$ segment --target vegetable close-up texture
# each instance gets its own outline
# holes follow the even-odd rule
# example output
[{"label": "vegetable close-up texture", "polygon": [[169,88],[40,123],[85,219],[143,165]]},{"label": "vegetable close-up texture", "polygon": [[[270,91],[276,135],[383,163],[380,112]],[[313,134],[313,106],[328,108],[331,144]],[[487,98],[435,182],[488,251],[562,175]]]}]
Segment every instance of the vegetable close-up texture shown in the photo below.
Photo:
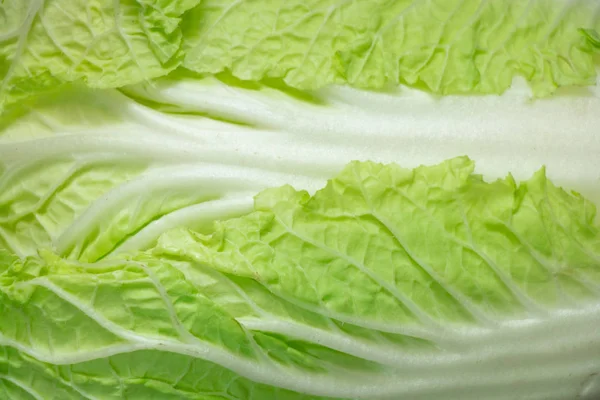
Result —
[{"label": "vegetable close-up texture", "polygon": [[408,400],[600,400],[600,220],[595,212],[600,199],[600,1],[585,0],[0,0],[0,400],[306,400],[329,399]]}]

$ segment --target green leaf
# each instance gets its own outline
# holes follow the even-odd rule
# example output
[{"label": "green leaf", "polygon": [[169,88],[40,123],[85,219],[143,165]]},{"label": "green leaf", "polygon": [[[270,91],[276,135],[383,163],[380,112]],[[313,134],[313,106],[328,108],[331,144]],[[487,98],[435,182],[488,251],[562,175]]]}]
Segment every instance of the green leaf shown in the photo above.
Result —
[{"label": "green leaf", "polygon": [[143,350],[108,356],[102,359],[59,366],[44,363],[17,351],[10,347],[1,347],[0,352],[0,395],[16,399],[30,399],[49,398],[65,400],[76,400],[94,398],[106,400],[119,400],[125,398],[133,400],[157,399],[164,400],[229,400],[233,399],[256,400],[268,399],[289,400],[325,400],[325,398],[309,396],[254,382],[243,378],[215,364],[199,359],[192,359],[188,356],[153,350]]},{"label": "green leaf", "polygon": [[536,96],[546,96],[562,86],[594,84],[596,75],[592,49],[584,45],[585,40],[578,29],[598,29],[598,3],[589,1],[576,2],[549,0],[536,0],[525,2],[502,0],[489,2],[480,0],[424,1],[403,0],[399,1],[368,0],[347,2],[314,0],[306,2],[290,1],[243,0],[237,1],[206,0],[193,10],[193,16],[185,22],[185,67],[198,72],[214,74],[229,69],[239,79],[258,81],[264,78],[280,77],[291,87],[313,89],[334,83],[348,83],[356,87],[374,89],[402,83],[443,94],[460,93],[503,93],[516,77],[521,76],[528,80]]},{"label": "green leaf", "polygon": [[288,187],[264,191],[256,199],[256,212],[246,217],[223,222],[210,238],[181,232],[167,233],[160,239],[158,251],[188,257],[215,267],[224,273],[256,280],[273,292],[307,307],[323,307],[329,313],[397,325],[424,325],[442,322],[471,323],[519,315],[541,308],[560,306],[564,295],[580,298],[592,296],[589,285],[598,285],[600,261],[600,235],[594,220],[595,207],[577,195],[569,194],[549,183],[542,172],[517,187],[511,177],[488,184],[473,173],[473,163],[465,158],[458,158],[434,167],[421,167],[413,171],[374,163],[353,163],[313,197]]},{"label": "green leaf", "polygon": [[[137,251],[153,242],[159,234],[171,224],[200,227],[205,224],[209,227],[212,219],[227,215],[238,215],[252,207],[251,195],[246,193],[244,201],[235,202],[235,193],[254,186],[244,176],[240,187],[235,187],[238,181],[224,182],[205,173],[207,168],[195,163],[197,155],[193,153],[182,157],[179,151],[190,143],[168,135],[159,129],[179,122],[175,119],[139,105],[117,91],[90,90],[77,85],[70,85],[57,92],[38,97],[31,107],[23,107],[14,115],[7,114],[0,123],[5,125],[0,132],[0,246],[22,257],[34,255],[41,249],[51,249],[62,256],[83,261],[96,261],[128,246]],[[232,208],[220,212],[210,208],[213,201],[227,197]],[[200,215],[185,215],[185,211],[196,209]],[[175,217],[169,222],[162,219],[169,216]],[[176,218],[176,212],[183,212],[184,216]],[[253,189],[253,195],[265,184]]]},{"label": "green leaf", "polygon": [[[218,222],[210,235],[178,227],[161,235],[155,248],[87,263],[46,251],[21,259],[0,251],[0,391],[17,398],[48,398],[49,388],[62,398],[286,399],[435,397],[441,393],[452,399],[478,398],[484,392],[502,398],[506,385],[520,376],[522,383],[510,393],[545,395],[560,392],[566,398],[579,392],[579,382],[597,367],[600,271],[600,232],[592,205],[576,193],[569,193],[549,183],[543,170],[519,185],[510,177],[488,183],[474,172],[474,162],[463,156],[434,166],[409,169],[369,162],[353,162],[314,195],[285,186],[263,191],[255,199],[255,212]],[[570,346],[567,359],[561,346]]]},{"label": "green leaf", "polygon": [[582,34],[583,34],[590,43],[596,48],[600,48],[600,35],[596,30],[590,29],[581,29]]},{"label": "green leaf", "polygon": [[[38,249],[38,254],[18,259],[5,250],[0,252],[0,391],[17,398],[47,398],[48,386],[61,398],[286,399],[435,397],[441,393],[452,399],[479,398],[483,392],[502,398],[506,385],[520,376],[522,384],[511,388],[518,396],[533,393],[547,399],[547,393],[576,395],[581,381],[597,368],[600,278],[600,233],[593,206],[579,195],[553,186],[542,170],[520,185],[511,177],[488,183],[475,173],[473,161],[462,156],[434,166],[410,169],[370,162],[353,162],[314,195],[285,186],[263,191],[255,199],[254,211],[242,217],[223,219],[210,234],[180,227],[162,234],[153,248],[86,264],[85,257]],[[563,345],[570,349],[566,358]]]},{"label": "green leaf", "polygon": [[173,1],[153,0],[136,1],[132,0],[113,1],[109,0],[57,0],[53,1],[33,0],[7,0],[0,5],[0,108],[7,103],[13,103],[54,88],[66,82],[80,81],[91,87],[101,88],[116,87],[147,80],[164,75],[179,65],[182,34],[179,26],[186,11],[198,4],[200,0],[177,0]]}]

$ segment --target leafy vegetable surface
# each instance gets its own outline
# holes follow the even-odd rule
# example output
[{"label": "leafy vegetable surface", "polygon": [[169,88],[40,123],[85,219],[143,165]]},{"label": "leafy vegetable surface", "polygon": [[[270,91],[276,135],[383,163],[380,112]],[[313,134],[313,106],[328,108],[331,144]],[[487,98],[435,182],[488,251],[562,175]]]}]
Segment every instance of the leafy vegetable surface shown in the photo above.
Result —
[{"label": "leafy vegetable surface", "polygon": [[515,76],[526,77],[537,96],[547,95],[562,86],[595,84],[594,55],[598,48],[599,6],[595,0],[534,0],[523,2],[508,0],[397,1],[377,0],[346,1],[196,0],[76,0],[9,0],[0,4],[0,104],[13,103],[69,82],[83,82],[92,87],[119,87],[163,76],[180,66],[193,71],[212,74],[230,70],[238,78],[257,81],[266,78],[282,78],[290,87],[312,89],[335,83],[348,83],[357,87],[374,89],[400,83],[416,86],[437,93],[500,93],[509,88]]},{"label": "leafy vegetable surface", "polygon": [[0,0],[0,399],[162,399],[232,400],[407,399],[596,400],[600,394],[600,230],[593,201],[599,200],[600,92],[595,86],[600,38],[600,3],[594,0],[307,1],[261,0]]},{"label": "leafy vegetable surface", "polygon": [[0,106],[6,101],[13,102],[56,87],[66,82],[81,81],[93,87],[118,87],[165,75],[180,64],[182,56],[180,49],[183,38],[180,25],[184,13],[199,3],[199,0],[175,0],[171,1],[137,0],[11,0],[0,3]]},{"label": "leafy vegetable surface", "polygon": [[514,1],[454,0],[450,1],[376,0],[354,1],[224,1],[202,1],[185,24],[186,37],[184,66],[195,71],[214,73],[229,69],[241,79],[258,80],[264,77],[283,77],[289,85],[302,88],[315,88],[331,83],[347,83],[364,88],[377,88],[400,83],[419,86],[437,93],[501,93],[509,87],[514,76],[525,76],[537,95],[546,95],[560,86],[594,84],[595,73],[592,55],[597,47],[597,41],[587,40],[579,29],[599,30],[598,3],[594,1],[569,2],[552,0]]},{"label": "leafy vegetable surface", "polygon": [[[514,389],[518,393],[536,388],[543,395],[564,396],[578,389],[563,385],[566,373],[585,375],[597,367],[599,342],[596,328],[600,315],[589,303],[597,300],[600,277],[600,236],[593,206],[579,195],[554,187],[541,172],[519,185],[510,177],[489,184],[473,173],[473,162],[459,157],[435,166],[406,170],[392,164],[353,163],[313,196],[286,186],[257,195],[253,213],[219,222],[211,235],[177,227],[161,235],[156,245],[145,251],[107,257],[90,265],[86,252],[58,254],[46,249],[22,260],[11,255],[10,249],[3,250],[3,271],[0,276],[2,363],[5,391],[21,397],[58,398],[318,398],[322,396],[352,398],[396,398],[400,396],[465,398],[483,393],[466,391],[455,375],[459,372],[480,381],[476,388],[496,396],[495,388],[526,372],[528,379]],[[543,331],[559,321],[581,328],[568,344],[572,359],[565,359],[559,348],[562,336]],[[497,370],[507,356],[520,359],[514,370]],[[534,370],[541,353],[548,368]],[[97,241],[92,230],[86,241]]]}]

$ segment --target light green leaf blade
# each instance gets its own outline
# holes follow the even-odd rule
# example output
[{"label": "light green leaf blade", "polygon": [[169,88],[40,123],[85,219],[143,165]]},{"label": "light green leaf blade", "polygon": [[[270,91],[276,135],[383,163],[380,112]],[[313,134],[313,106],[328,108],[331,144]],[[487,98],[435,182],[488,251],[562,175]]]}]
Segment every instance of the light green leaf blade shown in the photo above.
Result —
[{"label": "light green leaf blade", "polygon": [[[135,400],[159,399],[178,400],[182,399],[199,400],[256,400],[267,399],[290,400],[325,400],[325,397],[309,396],[266,385],[259,384],[243,378],[212,363],[199,359],[192,359],[186,356],[153,350],[137,351],[112,356],[102,359],[55,367],[32,358],[9,347],[5,347],[0,350],[0,394],[10,394],[16,399],[34,399],[41,398],[69,400],[94,399],[118,400],[124,398]],[[4,374],[10,370],[10,377]]]},{"label": "light green leaf blade", "polygon": [[599,240],[593,205],[577,195],[569,194],[551,185],[542,172],[519,186],[510,177],[489,184],[473,173],[473,163],[465,158],[458,158],[436,166],[405,170],[393,165],[354,162],[313,197],[288,187],[264,191],[256,199],[256,212],[245,217],[223,222],[211,237],[178,231],[162,235],[157,253],[177,254],[211,265],[225,273],[256,280],[277,294],[309,307],[323,307],[330,313],[384,323],[427,325],[433,322],[484,323],[490,319],[514,318],[542,308],[553,308],[568,305],[564,296],[593,297],[599,263]]},{"label": "light green leaf blade", "polygon": [[185,67],[198,72],[212,74],[229,70],[238,78],[255,81],[272,77],[283,78],[289,86],[305,89],[312,89],[335,83],[348,83],[356,87],[376,89],[401,83],[426,89],[440,94],[461,93],[502,93],[510,86],[514,77],[521,76],[528,80],[534,93],[539,96],[547,95],[562,86],[595,84],[594,44],[586,40],[579,29],[587,29],[590,33],[599,29],[598,3],[593,1],[536,0],[524,2],[467,0],[445,1],[384,1],[376,0],[354,1],[209,1],[201,2],[185,25]]},{"label": "light green leaf blade", "polygon": [[9,0],[0,4],[0,106],[16,102],[57,87],[66,82],[78,81],[97,88],[117,87],[147,80],[164,75],[178,66],[181,56],[180,49],[182,34],[179,26],[185,12],[198,4],[198,0],[187,0],[165,1],[153,0],[135,1],[131,0],[117,1],[106,0],[78,1]]},{"label": "light green leaf blade", "polygon": [[[510,381],[512,394],[562,398],[578,394],[582,383],[598,365],[598,313],[600,235],[593,206],[576,193],[568,193],[548,182],[543,170],[519,185],[510,177],[489,183],[475,173],[472,160],[462,156],[434,166],[410,169],[370,162],[353,162],[314,195],[285,186],[260,192],[255,201],[255,211],[239,218],[223,219],[210,234],[180,227],[163,233],[152,250],[114,255],[92,263],[42,250],[24,260],[1,252],[0,295],[0,368],[5,393],[45,393],[45,385],[54,385],[63,398],[93,398],[288,399],[353,398],[390,399],[406,396],[420,400],[442,395],[453,399],[480,398],[485,393],[499,399]],[[535,368],[543,360],[545,368]]]},{"label": "light green leaf blade", "polygon": [[[97,261],[124,247],[136,251],[151,244],[162,231],[172,225],[210,226],[212,220],[220,216],[237,215],[252,208],[252,195],[265,186],[239,176],[244,170],[227,171],[230,180],[222,180],[191,151],[182,158],[180,150],[200,147],[188,139],[164,133],[165,126],[181,124],[181,120],[140,105],[117,91],[90,90],[78,85],[68,85],[58,92],[40,96],[27,107],[21,108],[18,113],[4,115],[0,122],[3,126],[0,135],[0,246],[22,257],[34,255],[41,249],[50,249],[66,257],[83,261]],[[251,194],[244,192],[252,188]]]}]

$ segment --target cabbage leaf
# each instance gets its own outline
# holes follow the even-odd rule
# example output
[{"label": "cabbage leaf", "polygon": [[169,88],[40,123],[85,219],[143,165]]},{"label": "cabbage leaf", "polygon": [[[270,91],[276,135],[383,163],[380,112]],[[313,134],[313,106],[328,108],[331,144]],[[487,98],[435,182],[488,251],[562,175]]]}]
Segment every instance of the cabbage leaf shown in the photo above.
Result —
[{"label": "cabbage leaf", "polygon": [[[290,398],[457,398],[501,397],[507,384],[517,397],[534,392],[540,398],[564,398],[579,393],[578,379],[584,381],[598,366],[600,312],[597,306],[600,289],[600,229],[595,220],[595,207],[576,193],[568,193],[548,181],[543,170],[519,185],[511,176],[489,183],[473,172],[474,163],[465,157],[413,170],[369,162],[353,162],[314,195],[285,186],[260,192],[250,214],[217,222],[213,232],[206,234],[187,228],[168,229],[148,250],[112,255],[90,264],[85,254],[61,256],[47,249],[22,259],[3,252],[4,268],[0,276],[2,368],[6,393],[21,398],[44,398],[49,389],[56,398],[237,398],[241,399]],[[512,368],[501,367],[509,359]]]},{"label": "cabbage leaf", "polygon": [[318,400],[322,399],[595,400],[600,396],[600,229],[594,202],[600,200],[600,135],[600,95],[596,75],[600,42],[600,3],[592,0],[309,1],[231,0],[8,0],[0,2],[0,399]]}]

